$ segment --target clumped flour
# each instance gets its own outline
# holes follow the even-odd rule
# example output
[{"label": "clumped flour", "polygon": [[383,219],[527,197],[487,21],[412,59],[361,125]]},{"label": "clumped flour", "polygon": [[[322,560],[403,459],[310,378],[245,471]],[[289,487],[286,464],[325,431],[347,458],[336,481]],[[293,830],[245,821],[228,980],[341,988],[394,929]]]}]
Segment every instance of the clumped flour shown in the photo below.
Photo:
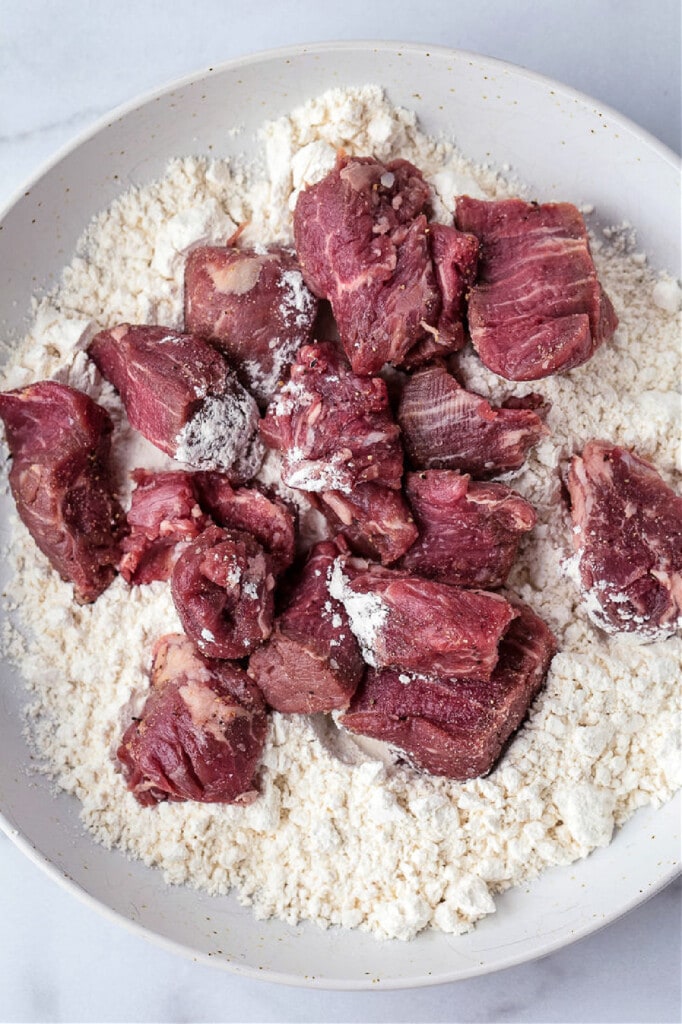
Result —
[{"label": "clumped flour", "polygon": [[[260,915],[369,929],[378,937],[410,938],[428,926],[457,934],[494,909],[493,895],[534,876],[550,865],[565,864],[610,841],[613,830],[644,804],[664,802],[680,784],[679,686],[682,643],[678,638],[646,646],[601,634],[590,622],[564,566],[571,553],[570,526],[561,501],[561,473],[569,456],[592,436],[636,446],[671,481],[679,468],[679,289],[670,279],[655,279],[623,228],[594,238],[593,249],[600,277],[621,318],[616,336],[584,366],[537,386],[552,403],[549,438],[540,444],[513,485],[538,509],[539,524],[526,541],[508,584],[550,624],[561,643],[545,688],[500,764],[488,777],[460,784],[384,763],[362,748],[340,760],[328,723],[273,713],[260,776],[261,796],[248,808],[172,803],[142,809],[126,790],[112,757],[124,725],[144,701],[151,646],[159,635],[181,628],[166,584],[129,588],[119,576],[93,606],[79,607],[15,519],[4,653],[18,665],[31,693],[27,717],[30,741],[57,785],[82,801],[82,819],[95,838],[161,868],[168,882],[196,885],[218,895],[232,889]],[[56,292],[39,302],[30,334],[12,357],[2,387],[16,387],[51,376],[86,390],[115,417],[118,483],[125,495],[128,466],[170,464],[128,428],[116,396],[83,354],[92,331],[124,321],[182,326],[182,257],[193,244],[223,242],[246,220],[243,243],[291,242],[291,211],[298,190],[330,169],[339,146],[351,154],[407,158],[422,168],[436,191],[435,214],[444,220],[457,192],[497,198],[512,192],[492,170],[472,167],[448,145],[425,138],[411,113],[391,107],[376,87],[328,92],[263,130],[266,170],[258,180],[225,162],[191,158],[173,160],[163,180],[126,193],[90,225]],[[458,362],[467,385],[495,399],[528,392],[529,386],[502,382],[468,352]],[[277,462],[268,456],[265,472],[276,478]]]}]

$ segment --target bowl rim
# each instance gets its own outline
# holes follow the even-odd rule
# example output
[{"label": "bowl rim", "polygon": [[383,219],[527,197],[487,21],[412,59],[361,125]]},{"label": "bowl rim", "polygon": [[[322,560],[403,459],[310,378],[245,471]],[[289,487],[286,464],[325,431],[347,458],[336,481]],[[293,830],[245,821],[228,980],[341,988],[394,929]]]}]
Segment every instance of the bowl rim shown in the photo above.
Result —
[{"label": "bowl rim", "polygon": [[[462,60],[544,86],[549,86],[559,95],[582,104],[588,104],[618,123],[619,127],[635,136],[676,171],[682,166],[681,158],[654,135],[614,108],[581,91],[543,74],[506,60],[473,51],[439,45],[391,40],[328,40],[289,45],[251,52],[171,79],[120,104],[103,114],[61,146],[31,174],[0,209],[0,223],[37,183],[74,151],[119,120],[148,104],[202,80],[246,65],[300,56],[310,53],[333,53],[359,51],[379,51],[422,58],[432,56]],[[396,990],[450,984],[532,962],[597,932],[646,902],[675,880],[682,872],[682,865],[670,864],[646,891],[633,894],[631,899],[597,921],[590,920],[570,933],[548,941],[539,952],[512,952],[494,964],[479,964],[447,975],[369,980],[365,978],[336,979],[318,978],[259,968],[212,956],[162,935],[131,919],[92,895],[44,854],[13,825],[0,808],[0,828],[26,857],[65,890],[108,919],[122,925],[136,935],[170,952],[199,963],[253,979],[302,988],[339,991]],[[680,791],[671,800],[680,801]]]}]

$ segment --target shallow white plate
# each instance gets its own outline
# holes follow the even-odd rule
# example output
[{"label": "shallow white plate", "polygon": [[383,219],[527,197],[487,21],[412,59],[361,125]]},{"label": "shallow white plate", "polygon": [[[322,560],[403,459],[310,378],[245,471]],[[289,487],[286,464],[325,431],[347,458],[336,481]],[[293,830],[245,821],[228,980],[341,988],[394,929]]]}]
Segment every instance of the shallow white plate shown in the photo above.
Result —
[{"label": "shallow white plate", "polygon": [[[391,43],[348,43],[291,48],[239,60],[199,74],[117,112],[56,159],[7,209],[0,226],[0,303],[4,334],[22,334],[32,293],[53,286],[91,216],[108,205],[123,188],[160,176],[170,156],[199,153],[253,157],[259,150],[253,134],[265,119],[282,115],[298,103],[333,86],[380,82],[393,102],[415,109],[428,133],[444,133],[472,159],[510,165],[513,173],[533,185],[538,199],[593,204],[603,224],[631,221],[653,265],[679,273],[680,180],[677,160],[671,152],[623,117],[562,85],[515,67],[467,53]],[[31,774],[31,758],[22,735],[23,687],[16,674],[3,664],[0,685],[0,803],[6,831],[28,855],[71,891],[142,933],[202,961],[272,981],[337,988],[405,987],[450,981],[510,966],[549,952],[600,927],[655,892],[675,876],[680,852],[680,796],[659,810],[643,809],[617,833],[612,845],[567,868],[549,870],[535,883],[502,895],[496,914],[482,921],[470,935],[455,937],[429,931],[410,943],[379,942],[360,933],[258,921],[232,897],[213,898],[186,888],[167,888],[159,873],[96,845],[79,824],[77,800],[53,792],[45,778]],[[0,543],[7,545],[8,498],[1,499]],[[0,565],[0,584],[6,583],[7,569]]]}]

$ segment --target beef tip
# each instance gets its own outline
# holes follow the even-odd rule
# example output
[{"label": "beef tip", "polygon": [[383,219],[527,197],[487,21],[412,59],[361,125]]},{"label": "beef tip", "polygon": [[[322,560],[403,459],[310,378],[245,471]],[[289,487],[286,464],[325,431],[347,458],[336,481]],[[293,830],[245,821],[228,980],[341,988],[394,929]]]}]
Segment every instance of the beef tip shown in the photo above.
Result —
[{"label": "beef tip", "polygon": [[353,551],[363,556],[380,561],[384,564],[391,564],[401,557],[417,539],[418,533],[409,506],[400,492],[376,483],[359,484],[348,496],[339,491],[320,492],[319,496],[313,496],[316,506],[323,514],[335,532],[344,536]]},{"label": "beef tip", "polygon": [[[418,469],[442,469],[459,470],[477,477],[490,477],[518,469],[524,464],[530,449],[549,431],[539,414],[547,409],[540,396],[527,396],[525,407],[493,407],[483,396],[464,390],[442,364],[435,364],[419,370],[408,380],[403,390],[398,412],[406,452],[413,466]],[[533,406],[541,405],[536,413]]]},{"label": "beef tip", "polygon": [[124,324],[110,330],[100,332],[90,344],[89,353],[102,373],[119,392],[131,425],[172,458],[199,469],[230,471],[237,479],[248,479],[256,473],[263,455],[258,436],[259,413],[255,401],[236,379],[224,356],[201,338],[156,326],[134,326]]},{"label": "beef tip", "polygon": [[163,581],[170,579],[174,565],[184,547],[210,524],[210,519],[202,510],[198,502],[192,475],[183,471],[153,472],[143,469],[135,469],[131,475],[136,484],[127,518],[129,532],[122,544],[123,556],[118,567],[122,576],[130,585],[144,585],[156,580]]},{"label": "beef tip", "polygon": [[294,214],[295,245],[307,286],[319,297],[329,299],[344,347],[355,373],[363,375],[376,374],[385,362],[400,364],[410,350],[430,334],[437,335],[443,304],[432,260],[426,212],[431,192],[418,169],[403,159],[384,164],[375,159],[340,157],[334,170],[299,194]]},{"label": "beef tip", "polygon": [[271,560],[260,545],[251,535],[241,531],[209,526],[182,552],[174,567],[171,582],[173,600],[184,629],[203,654],[213,658],[238,659],[247,656],[271,634],[274,606],[273,594],[274,582]]},{"label": "beef tip", "polygon": [[208,659],[183,634],[169,634],[159,639],[154,647],[150,692],[140,718],[133,720],[123,735],[117,754],[128,788],[142,806],[151,806],[163,801],[196,801],[208,803],[250,803],[257,797],[254,777],[263,748],[267,729],[266,705],[257,688],[240,668],[227,662]]},{"label": "beef tip", "polygon": [[449,676],[462,676],[480,680],[489,679],[497,661],[499,641],[517,613],[501,595],[475,590],[466,590],[414,576],[406,572],[383,568],[359,559],[337,558],[329,585],[330,594],[343,603],[349,616],[351,627],[360,644],[365,660],[375,668],[393,667],[415,672]]},{"label": "beef tip", "polygon": [[472,342],[484,365],[501,376],[513,380],[536,380],[586,363],[597,348],[614,334],[618,321],[612,305],[597,278],[583,218],[575,207],[567,203],[538,205],[517,199],[489,202],[463,196],[456,203],[456,223],[464,231],[473,233],[480,241],[479,279],[469,295],[468,319]]},{"label": "beef tip", "polygon": [[527,606],[521,606],[500,643],[499,659],[489,681],[419,676],[393,669],[378,671],[370,669],[340,723],[351,731],[378,739],[396,746],[405,753],[413,765],[429,773],[463,781],[488,773],[499,757],[505,743],[522,722],[533,700],[543,685],[556,645],[555,639],[545,624]]},{"label": "beef tip", "polygon": [[280,712],[309,714],[329,711],[347,706],[363,674],[364,664],[343,605],[329,595],[327,587],[333,564],[340,551],[333,542],[322,542],[313,547],[300,577],[291,590],[285,609],[276,621],[273,633],[269,641],[251,656],[248,673],[258,684],[270,705]]},{"label": "beef tip", "polygon": [[466,309],[465,297],[476,278],[479,242],[475,236],[461,232],[453,227],[433,222],[428,228],[432,261],[442,301],[442,306],[436,328],[428,333],[410,350],[401,364],[409,370],[430,360],[461,349],[465,343],[464,320]]},{"label": "beef tip", "polygon": [[112,422],[108,413],[85,394],[55,381],[44,381],[0,395],[0,412],[12,458],[9,481],[18,513],[37,545],[63,580],[73,582],[75,599],[82,603],[92,602],[107,588],[114,576],[121,552],[120,546],[125,527],[123,510],[113,494],[110,464]]},{"label": "beef tip", "polygon": [[298,263],[290,250],[274,247],[265,252],[213,246],[196,248],[188,256],[185,269],[185,329],[194,334],[211,339],[227,356],[245,386],[264,406],[271,399],[300,346],[310,340],[318,302],[304,284]]},{"label": "beef tip", "polygon": [[290,381],[271,404],[261,424],[261,436],[267,445],[283,452],[282,478],[288,486],[306,491],[339,490],[348,495],[358,483],[374,481],[395,489],[400,489],[403,461],[400,431],[390,412],[386,385],[382,379],[361,377],[352,372],[344,356],[332,343],[327,342],[302,347],[291,369]]},{"label": "beef tip", "polygon": [[585,445],[582,454],[573,458],[568,480],[578,574],[587,612],[596,624],[609,633],[636,633],[645,641],[662,639],[674,633],[682,624],[682,498],[667,486],[653,466],[633,452],[604,441],[592,440]]},{"label": "beef tip", "polygon": [[521,536],[533,528],[537,519],[534,509],[522,496],[502,484],[473,482],[469,476],[445,470],[431,470],[423,472],[406,474],[405,488],[419,532],[419,538],[401,559],[400,568],[450,584],[467,587],[493,588],[503,586],[516,556]]},{"label": "beef tip", "polygon": [[193,478],[201,506],[220,527],[242,530],[252,535],[272,559],[273,572],[280,573],[292,563],[295,555],[296,537],[296,523],[294,515],[287,505],[275,495],[266,493],[254,485],[234,488],[224,474],[211,472],[195,473]]}]

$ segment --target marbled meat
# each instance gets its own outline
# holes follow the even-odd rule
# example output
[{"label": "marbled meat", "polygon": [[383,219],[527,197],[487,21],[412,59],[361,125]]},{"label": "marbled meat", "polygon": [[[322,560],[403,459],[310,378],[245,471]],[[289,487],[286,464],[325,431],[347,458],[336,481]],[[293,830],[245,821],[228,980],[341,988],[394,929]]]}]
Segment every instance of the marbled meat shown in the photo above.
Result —
[{"label": "marbled meat", "polygon": [[125,529],[125,516],[113,492],[110,462],[112,422],[108,412],[83,393],[55,381],[42,381],[23,388],[0,394],[0,412],[12,458],[9,481],[18,513],[37,545],[63,580],[73,582],[75,599],[82,603],[92,602],[106,589],[114,577],[121,553],[121,542]]},{"label": "marbled meat", "polygon": [[154,647],[150,692],[140,717],[134,719],[124,733],[117,755],[128,788],[142,806],[151,806],[163,801],[196,801],[208,803],[251,803],[256,797],[255,776],[264,745],[267,728],[266,706],[261,694],[242,669],[228,662],[207,659],[183,634],[170,634],[160,638]]}]

